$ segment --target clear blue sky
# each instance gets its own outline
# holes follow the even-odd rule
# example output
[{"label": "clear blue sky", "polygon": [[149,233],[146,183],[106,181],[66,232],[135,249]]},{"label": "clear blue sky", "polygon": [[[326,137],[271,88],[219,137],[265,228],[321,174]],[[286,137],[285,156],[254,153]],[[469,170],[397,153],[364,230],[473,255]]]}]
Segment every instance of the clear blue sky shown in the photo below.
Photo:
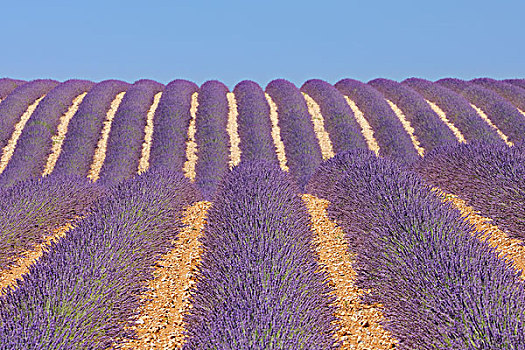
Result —
[{"label": "clear blue sky", "polygon": [[20,1],[1,1],[0,12],[0,76],[24,79],[49,78],[64,80],[71,78],[84,78],[96,81],[111,78],[133,81],[140,78],[149,78],[165,83],[177,78],[189,79],[199,84],[210,79],[219,79],[231,87],[243,79],[253,79],[263,85],[275,78],[286,78],[298,85],[311,78],[320,78],[333,83],[346,77],[367,81],[379,76],[399,80],[414,76],[435,80],[447,76],[466,78],[486,76],[497,78],[525,77],[525,0],[477,1],[405,1],[369,0],[325,1],[204,1],[198,0],[176,1]]}]

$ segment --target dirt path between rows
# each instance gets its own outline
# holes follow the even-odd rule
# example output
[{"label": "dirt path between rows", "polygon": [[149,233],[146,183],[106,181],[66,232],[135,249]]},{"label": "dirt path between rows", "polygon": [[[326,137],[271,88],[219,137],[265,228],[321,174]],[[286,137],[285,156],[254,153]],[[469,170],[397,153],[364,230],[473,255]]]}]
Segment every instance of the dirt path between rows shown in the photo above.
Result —
[{"label": "dirt path between rows", "polygon": [[265,93],[265,96],[270,108],[270,117],[272,125],[272,136],[274,143],[281,170],[285,171],[289,171],[287,164],[286,155],[284,145],[280,133],[280,128],[278,124],[278,115],[277,106],[269,94]]},{"label": "dirt path between rows", "polygon": [[146,124],[144,132],[144,141],[142,145],[142,150],[141,157],[139,162],[138,171],[139,174],[145,171],[149,168],[149,161],[152,143],[152,139],[154,130],[154,116],[162,95],[162,92],[158,92],[154,97],[153,102],[148,110],[146,120]]},{"label": "dirt path between rows", "polygon": [[194,92],[191,97],[191,102],[190,113],[191,117],[187,135],[186,148],[186,160],[183,169],[185,176],[191,180],[191,181],[195,181],[196,175],[195,169],[198,157],[197,154],[197,145],[195,140],[196,126],[196,117],[198,106],[198,92]]},{"label": "dirt path between rows", "polygon": [[229,168],[231,169],[240,163],[241,157],[240,142],[240,138],[238,132],[238,114],[237,105],[234,93],[230,92],[226,94],[227,96],[229,108],[227,129],[230,139],[230,153]]},{"label": "dirt path between rows", "polygon": [[417,152],[420,157],[423,157],[425,152],[424,148],[420,146],[420,143],[417,138],[415,134],[415,130],[402,111],[398,106],[388,99],[385,99],[398,118],[401,122],[405,130],[409,135],[411,139],[413,145]]},{"label": "dirt path between rows", "polygon": [[311,117],[314,126],[314,130],[318,139],[318,142],[321,148],[323,160],[331,158],[335,155],[329,135],[324,126],[324,119],[321,113],[320,106],[316,103],[314,99],[307,94],[303,92],[303,96],[307,104],[309,113]]},{"label": "dirt path between rows", "polygon": [[449,128],[454,134],[459,142],[462,143],[466,143],[466,141],[463,135],[457,127],[452,123],[450,121],[447,117],[445,112],[436,104],[430,101],[425,99],[427,103],[431,108],[438,116]]}]

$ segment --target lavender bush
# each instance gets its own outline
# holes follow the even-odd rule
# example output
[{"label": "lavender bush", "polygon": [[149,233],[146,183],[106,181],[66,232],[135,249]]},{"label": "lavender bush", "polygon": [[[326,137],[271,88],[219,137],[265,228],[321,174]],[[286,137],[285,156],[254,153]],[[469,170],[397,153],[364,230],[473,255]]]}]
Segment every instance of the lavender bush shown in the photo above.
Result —
[{"label": "lavender bush", "polygon": [[525,89],[525,79],[507,79],[505,80],[502,81],[504,82],[510,83],[518,87]]},{"label": "lavender bush", "polygon": [[26,83],[25,81],[12,79],[8,78],[1,78],[0,81],[0,100],[2,100],[6,98],[10,93],[18,87],[21,86]]},{"label": "lavender bush", "polygon": [[402,171],[392,160],[377,158],[372,152],[357,151],[339,155],[323,163],[308,186],[309,191],[332,202],[327,211],[330,217],[343,227],[353,250],[357,253],[356,266],[359,287],[373,290],[364,301],[379,301],[384,305],[385,327],[400,341],[399,348],[407,349],[525,349],[525,285],[519,278],[520,273],[498,257],[496,251],[485,242],[475,237],[471,227],[462,218],[460,212],[442,201],[420,177],[413,173]]},{"label": "lavender bush", "polygon": [[266,99],[264,92],[258,84],[252,81],[246,80],[237,84],[233,90],[237,102],[238,120],[238,132],[240,139],[241,161],[247,161],[264,160],[278,164],[278,160],[276,151],[272,136],[272,125],[270,117],[270,108]]},{"label": "lavender bush", "polygon": [[309,95],[319,105],[324,121],[324,126],[330,137],[335,153],[338,153],[358,148],[363,149],[367,149],[367,144],[365,139],[361,132],[361,129],[354,116],[353,112],[341,93],[334,87],[330,84],[322,80],[316,79],[312,79],[305,82],[301,87],[301,91]]},{"label": "lavender bush", "polygon": [[322,160],[322,153],[314,130],[314,126],[305,100],[298,88],[289,81],[282,79],[277,79],[270,82],[266,87],[266,91],[271,97],[277,106],[278,116],[278,124],[285,151],[288,166],[291,174],[294,178],[300,190],[302,191],[308,180]]},{"label": "lavender bush", "polygon": [[54,168],[54,172],[65,174],[78,175],[84,177],[88,175],[93,158],[103,127],[106,115],[116,95],[126,90],[130,84],[116,80],[107,80],[98,83],[88,92],[68,126],[68,130],[62,146],[62,150]]},{"label": "lavender bush", "polygon": [[204,251],[198,273],[196,288],[191,298],[193,307],[184,319],[189,338],[183,349],[335,349],[334,328],[331,323],[335,320],[333,302],[334,298],[326,281],[327,275],[320,271],[308,222],[308,214],[289,175],[281,171],[275,162],[242,162],[225,177],[218,190],[217,199],[209,211],[207,222],[202,240]]},{"label": "lavender bush", "polygon": [[164,89],[163,85],[155,81],[143,79],[136,82],[129,87],[114,117],[108,139],[105,160],[100,172],[100,181],[107,185],[110,185],[131,177],[137,173],[140,159],[142,152],[142,145],[144,141],[144,132],[147,121],[147,113],[154,99],[154,95]]},{"label": "lavender bush", "polygon": [[495,92],[512,103],[516,107],[525,112],[525,89],[519,87],[509,83],[488,78],[471,79],[470,83],[474,83],[481,86],[491,90]]}]

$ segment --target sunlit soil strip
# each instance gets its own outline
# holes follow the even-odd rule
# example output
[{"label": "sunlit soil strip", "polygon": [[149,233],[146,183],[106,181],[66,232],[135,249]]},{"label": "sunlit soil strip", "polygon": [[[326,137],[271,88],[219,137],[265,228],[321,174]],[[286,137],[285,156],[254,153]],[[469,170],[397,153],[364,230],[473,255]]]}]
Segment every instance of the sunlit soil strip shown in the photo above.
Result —
[{"label": "sunlit soil strip", "polygon": [[31,104],[27,109],[22,115],[19,121],[15,126],[15,129],[10,139],[7,144],[2,151],[2,155],[0,159],[0,174],[4,171],[7,165],[13,154],[18,140],[20,136],[25,125],[37,107],[40,102],[45,96],[44,95]]},{"label": "sunlit soil strip", "polygon": [[398,106],[391,101],[387,99],[386,100],[398,118],[401,122],[405,130],[409,135],[414,146],[419,155],[419,156],[423,157],[424,155],[425,149],[420,146],[420,142],[417,139],[415,135],[415,130],[411,125],[409,121],[406,118],[404,114]]},{"label": "sunlit soil strip", "polygon": [[69,223],[53,231],[53,233],[44,238],[44,242],[43,242],[30,251],[24,252],[24,255],[16,261],[14,267],[4,271],[0,272],[0,296],[6,292],[6,288],[14,285],[17,279],[21,279],[24,274],[28,273],[29,267],[35,263],[43,254],[45,249],[53,242],[66,235],[69,230],[73,228],[73,224]]},{"label": "sunlit soil strip", "polygon": [[522,245],[522,241],[510,237],[495,225],[491,223],[492,219],[480,215],[479,211],[475,211],[473,207],[467,205],[465,201],[455,195],[441,191],[435,188],[433,190],[441,194],[443,201],[448,201],[453,203],[457,209],[459,209],[463,217],[471,224],[475,226],[476,231],[485,233],[479,238],[488,240],[489,244],[496,249],[500,257],[504,259],[509,265],[513,266],[517,269],[522,270],[521,279],[525,280],[525,246]]},{"label": "sunlit soil strip", "polygon": [[280,164],[280,168],[284,171],[289,171],[287,163],[284,145],[280,133],[280,129],[278,123],[278,115],[277,106],[269,94],[265,93],[266,98],[270,108],[270,117],[272,125],[272,136],[276,150],[277,156]]},{"label": "sunlit soil strip", "polygon": [[500,138],[504,140],[505,143],[509,146],[513,146],[513,142],[508,141],[508,137],[495,125],[492,122],[486,114],[481,108],[479,108],[473,104],[470,104],[472,108],[476,111],[481,118],[493,128],[494,128]]},{"label": "sunlit soil strip", "polygon": [[374,152],[379,157],[379,146],[375,140],[373,131],[370,125],[365,118],[362,112],[354,102],[349,97],[345,95],[345,99],[348,104],[352,110],[356,119],[362,130],[362,133],[366,140],[369,149]]},{"label": "sunlit soil strip", "polygon": [[360,297],[367,292],[355,286],[356,273],[352,266],[353,257],[345,240],[343,230],[328,218],[326,209],[330,203],[326,200],[320,199],[312,195],[306,194],[301,196],[308,209],[315,236],[315,243],[320,263],[329,275],[328,283],[335,289],[337,311],[336,315],[340,328],[336,333],[338,340],[342,341],[341,349],[392,349],[397,342],[380,324],[383,317],[381,304],[368,305],[360,302]]},{"label": "sunlit soil strip", "polygon": [[141,157],[139,162],[138,171],[139,174],[147,170],[149,166],[149,161],[152,143],[152,138],[154,130],[154,116],[157,108],[159,104],[160,99],[162,95],[162,92],[158,92],[154,97],[154,100],[147,113],[147,122],[145,128],[145,136],[144,141],[142,147],[142,152]]},{"label": "sunlit soil strip", "polygon": [[522,109],[517,108],[520,113],[524,116],[525,116],[525,111],[521,110]]},{"label": "sunlit soil strip", "polygon": [[137,331],[137,339],[133,340],[118,347],[122,349],[148,349],[152,348],[165,349],[171,349],[180,348],[184,341],[184,332],[183,315],[191,309],[189,298],[191,289],[195,284],[196,269],[199,263],[202,250],[200,239],[206,219],[207,212],[211,205],[211,202],[201,201],[187,208],[182,219],[183,223],[188,226],[183,228],[174,244],[174,248],[157,262],[154,273],[154,279],[147,284],[147,291],[142,297],[142,305],[140,315],[133,328]]},{"label": "sunlit soil strip", "polygon": [[328,159],[334,157],[334,153],[331,141],[328,133],[324,127],[324,120],[319,106],[314,99],[307,94],[303,92],[303,95],[306,101],[308,108],[309,114],[311,115],[312,121],[314,125],[314,130],[318,139],[319,144],[321,148],[322,154],[323,159]]},{"label": "sunlit soil strip", "polygon": [[231,169],[235,166],[239,164],[241,159],[241,151],[239,146],[240,142],[240,138],[238,132],[238,124],[237,120],[238,116],[237,105],[234,93],[229,92],[231,93],[227,93],[228,105],[229,105],[228,122],[227,129],[230,139],[230,155],[229,168]]},{"label": "sunlit soil strip", "polygon": [[57,134],[51,138],[53,142],[51,152],[48,157],[46,165],[43,172],[42,176],[46,176],[52,173],[52,172],[60,154],[65,137],[68,127],[70,121],[77,111],[81,103],[87,94],[87,92],[84,92],[76,97],[73,101],[72,104],[63,116],[61,116],[59,124],[57,128]]},{"label": "sunlit soil strip", "polygon": [[106,156],[106,150],[109,134],[111,129],[111,125],[118,108],[126,92],[122,92],[117,95],[111,103],[110,109],[108,110],[102,131],[101,136],[97,145],[90,170],[87,177],[93,181],[97,181]]},{"label": "sunlit soil strip", "polygon": [[197,145],[195,140],[196,126],[196,117],[198,106],[198,93],[194,92],[191,98],[191,105],[190,110],[191,118],[189,126],[186,147],[186,161],[183,168],[184,174],[189,179],[194,182],[196,177],[195,168],[198,156],[197,155]]},{"label": "sunlit soil strip", "polygon": [[431,108],[438,116],[449,128],[454,134],[459,142],[462,143],[466,143],[466,141],[460,130],[451,123],[446,116],[445,112],[438,106],[434,103],[428,100],[425,100],[427,103]]}]

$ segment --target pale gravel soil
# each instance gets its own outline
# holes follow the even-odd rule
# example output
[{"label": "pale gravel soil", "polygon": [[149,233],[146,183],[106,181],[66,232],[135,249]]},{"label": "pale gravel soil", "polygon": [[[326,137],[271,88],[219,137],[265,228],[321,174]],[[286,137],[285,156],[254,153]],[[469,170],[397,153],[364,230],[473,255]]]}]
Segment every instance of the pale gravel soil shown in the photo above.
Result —
[{"label": "pale gravel soil", "polygon": [[425,100],[427,103],[431,108],[438,116],[452,131],[460,143],[466,143],[466,141],[463,135],[457,127],[448,120],[444,111],[438,106],[434,103],[428,100]]},{"label": "pale gravel soil", "polygon": [[241,151],[239,146],[240,142],[240,138],[238,132],[238,124],[237,120],[238,116],[237,105],[234,93],[230,92],[226,94],[227,96],[229,108],[227,129],[230,139],[230,153],[229,168],[231,169],[235,166],[239,164],[241,159]]},{"label": "pale gravel soil", "polygon": [[383,317],[381,304],[365,304],[360,302],[361,296],[369,292],[355,286],[356,273],[352,266],[355,255],[349,251],[349,247],[345,239],[343,230],[328,218],[326,210],[330,203],[326,200],[320,199],[312,195],[306,194],[301,197],[309,211],[311,224],[315,234],[315,244],[322,270],[327,271],[329,278],[328,282],[335,290],[337,312],[336,315],[340,328],[336,334],[338,340],[342,342],[340,349],[393,349],[397,342],[388,331],[384,329],[380,323]]},{"label": "pale gravel soil", "polygon": [[102,167],[105,159],[106,153],[107,144],[112,122],[119,106],[126,92],[118,93],[114,99],[111,103],[110,108],[107,112],[100,138],[96,148],[90,170],[87,177],[93,181],[97,181]]},{"label": "pale gravel soil", "polygon": [[140,314],[133,327],[137,333],[137,339],[118,345],[117,349],[170,349],[181,348],[185,340],[184,333],[183,315],[189,312],[191,305],[189,300],[190,290],[194,288],[196,272],[202,252],[202,248],[199,239],[202,236],[208,210],[211,206],[211,202],[202,201],[194,204],[186,209],[183,215],[182,222],[187,226],[182,229],[174,243],[174,247],[158,261],[155,267],[154,279],[148,282],[147,287],[148,291],[141,296],[141,304]]},{"label": "pale gravel soil", "polygon": [[478,107],[473,104],[470,104],[471,106],[483,120],[493,128],[494,128],[498,135],[507,145],[508,146],[513,146],[512,142],[508,141],[508,137],[495,125],[492,122],[487,115],[482,109]]},{"label": "pale gravel soil", "polygon": [[153,102],[149,109],[147,113],[147,120],[144,132],[144,141],[142,145],[142,150],[141,157],[139,162],[138,171],[139,174],[145,171],[149,168],[149,161],[152,143],[152,139],[154,130],[154,116],[157,108],[159,104],[160,99],[162,95],[162,92],[158,92],[154,97]]},{"label": "pale gravel soil", "polygon": [[525,116],[525,111],[521,110],[522,109],[517,108],[520,113],[524,116]]},{"label": "pale gravel soil", "polygon": [[375,152],[376,156],[379,156],[379,146],[375,140],[374,133],[370,125],[366,119],[365,119],[364,115],[353,100],[351,100],[348,96],[344,95],[345,100],[352,110],[354,114],[356,120],[360,126],[362,133],[366,140],[368,147],[371,151]]},{"label": "pale gravel soil", "polygon": [[45,95],[39,98],[32,103],[22,115],[19,121],[15,126],[15,129],[10,139],[7,144],[2,151],[2,155],[0,159],[0,174],[4,171],[7,165],[13,154],[18,140],[21,135],[23,129],[25,125],[37,107],[40,102],[45,96]]},{"label": "pale gravel soil", "polygon": [[183,168],[184,173],[185,177],[189,178],[192,182],[195,181],[196,175],[195,171],[196,163],[198,158],[197,153],[197,145],[195,140],[196,126],[196,117],[198,106],[198,92],[192,93],[191,101],[191,105],[190,110],[191,118],[188,130],[186,146],[186,161]]},{"label": "pale gravel soil", "polygon": [[321,148],[323,160],[331,158],[335,156],[332,145],[329,135],[324,126],[324,119],[321,113],[320,106],[316,103],[314,99],[307,94],[303,92],[302,93],[307,104],[309,113],[312,119],[314,126],[314,130],[318,139],[319,144]]},{"label": "pale gravel soil", "polygon": [[280,133],[280,128],[278,124],[278,115],[277,106],[269,94],[265,93],[265,96],[270,108],[270,117],[272,125],[272,136],[276,150],[277,156],[279,161],[280,167],[283,171],[289,171],[287,163],[284,145]]},{"label": "pale gravel soil", "polygon": [[42,176],[46,176],[52,173],[52,172],[60,154],[65,137],[68,129],[68,125],[70,121],[77,111],[81,103],[87,94],[87,92],[84,92],[73,99],[72,104],[66,112],[65,114],[60,117],[59,124],[57,128],[57,134],[52,137],[52,148],[47,160]]},{"label": "pale gravel soil", "polygon": [[411,139],[413,145],[419,155],[419,156],[423,157],[425,152],[424,148],[420,146],[420,143],[415,135],[415,129],[412,127],[410,122],[406,118],[406,117],[399,107],[391,101],[387,99],[385,99],[398,118],[401,122],[405,130],[409,135]]}]

